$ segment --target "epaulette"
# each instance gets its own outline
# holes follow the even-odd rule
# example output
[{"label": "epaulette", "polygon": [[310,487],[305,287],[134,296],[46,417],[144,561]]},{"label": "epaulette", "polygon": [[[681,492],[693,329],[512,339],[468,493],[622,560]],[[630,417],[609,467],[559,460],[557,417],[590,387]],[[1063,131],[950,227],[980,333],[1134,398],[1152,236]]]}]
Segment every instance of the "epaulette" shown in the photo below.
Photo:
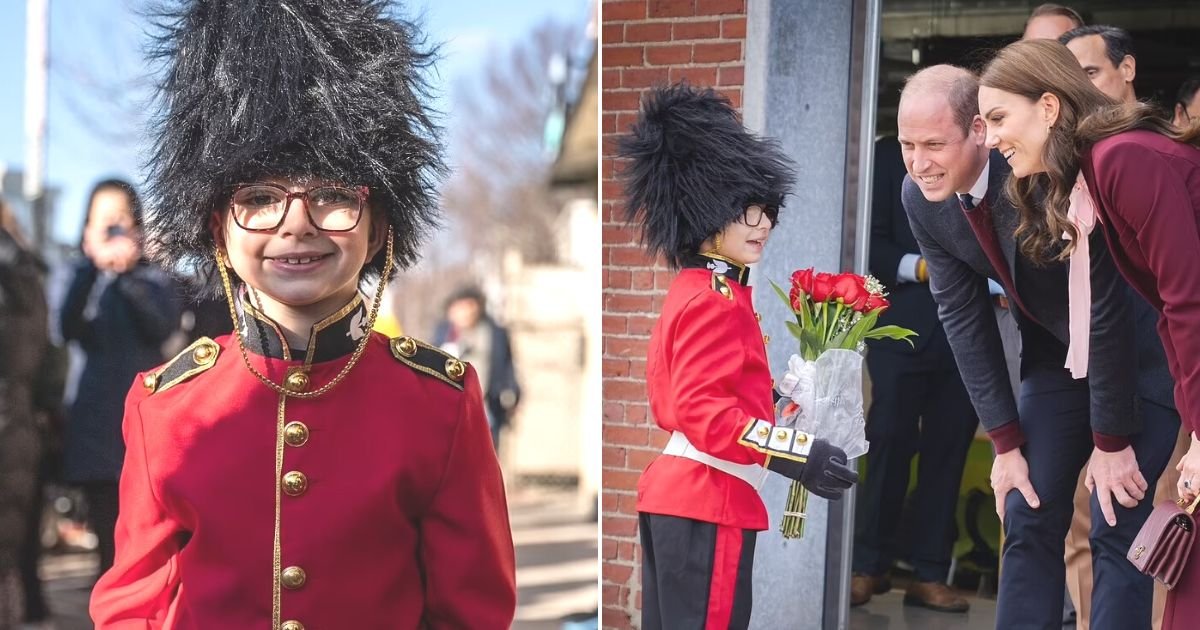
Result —
[{"label": "epaulette", "polygon": [[145,375],[142,385],[152,394],[164,391],[169,388],[211,368],[216,362],[221,347],[214,341],[206,336],[198,339],[168,362],[158,369]]},{"label": "epaulette", "polygon": [[467,369],[466,363],[437,348],[419,341],[409,336],[403,336],[390,339],[390,348],[395,358],[417,371],[434,377],[460,390],[464,389],[464,380]]},{"label": "epaulette", "polygon": [[728,284],[728,280],[725,275],[714,271],[711,277],[711,288],[716,291],[729,300],[735,299],[731,288]]}]

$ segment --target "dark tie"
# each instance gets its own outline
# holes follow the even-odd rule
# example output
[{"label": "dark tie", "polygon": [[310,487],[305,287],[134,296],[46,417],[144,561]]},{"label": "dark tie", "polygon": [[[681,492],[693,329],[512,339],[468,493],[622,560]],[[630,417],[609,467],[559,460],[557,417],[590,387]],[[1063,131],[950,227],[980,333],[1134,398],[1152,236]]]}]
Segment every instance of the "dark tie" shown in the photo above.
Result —
[{"label": "dark tie", "polygon": [[962,205],[965,210],[971,210],[976,209],[977,205],[969,193],[959,193],[958,196],[960,201]]}]

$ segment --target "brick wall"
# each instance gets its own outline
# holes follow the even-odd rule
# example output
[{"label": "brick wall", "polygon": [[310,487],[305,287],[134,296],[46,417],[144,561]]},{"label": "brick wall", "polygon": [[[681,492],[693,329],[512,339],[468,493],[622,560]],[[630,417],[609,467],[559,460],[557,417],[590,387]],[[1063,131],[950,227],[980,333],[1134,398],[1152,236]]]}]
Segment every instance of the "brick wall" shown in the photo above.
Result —
[{"label": "brick wall", "polygon": [[647,260],[638,245],[635,232],[622,225],[621,188],[615,177],[618,166],[612,156],[615,138],[632,124],[643,91],[654,85],[686,79],[692,84],[717,87],[740,109],[744,70],[746,0],[604,0],[602,7],[602,189],[604,313],[603,388],[602,598],[602,627],[622,629],[636,627],[640,605],[640,553],[637,546],[636,483],[641,472],[665,444],[668,435],[657,429],[649,416],[644,387],[646,344],[672,275],[660,261]]}]

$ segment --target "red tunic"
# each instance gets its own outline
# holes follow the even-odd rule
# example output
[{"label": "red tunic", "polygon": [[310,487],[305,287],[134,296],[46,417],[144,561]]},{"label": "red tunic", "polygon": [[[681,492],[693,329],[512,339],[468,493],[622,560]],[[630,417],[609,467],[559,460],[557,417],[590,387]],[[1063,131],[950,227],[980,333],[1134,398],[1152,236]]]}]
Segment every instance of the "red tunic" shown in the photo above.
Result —
[{"label": "red tunic", "polygon": [[[508,628],[515,611],[514,553],[500,470],[492,446],[475,371],[468,367],[459,384],[400,359],[393,342],[376,332],[371,335],[359,364],[332,391],[314,399],[287,398],[280,415],[279,396],[248,372],[231,335],[209,343],[219,353],[209,367],[157,385],[153,393],[137,383],[127,398],[124,426],[127,453],[121,478],[116,565],[101,578],[92,594],[91,613],[98,628],[165,628],[174,629],[272,628],[277,449],[283,452],[281,472],[300,471],[307,482],[295,496],[279,492],[280,569],[300,567],[304,583],[295,588],[295,569],[280,591],[280,611],[284,629]],[[250,363],[278,384],[288,369],[305,362],[272,357],[269,349],[265,356],[250,352]],[[309,392],[332,380],[349,358],[345,355],[311,362]],[[308,431],[276,434],[279,421],[304,423]],[[169,367],[159,378],[178,376],[181,369]],[[348,332],[332,326],[333,340]],[[361,328],[361,310],[352,324]]]},{"label": "red tunic", "polygon": [[[668,290],[661,316],[650,336],[647,367],[647,391],[652,412],[659,426],[668,432],[681,431],[698,451],[739,464],[765,464],[766,454],[741,444],[737,441],[752,419],[773,420],[772,382],[764,345],[764,338],[751,303],[751,289],[736,279],[745,276],[736,266],[728,275],[729,296],[720,291],[711,269],[700,267],[681,270]],[[662,454],[648,466],[639,480],[637,509],[642,512],[689,518],[743,529],[764,530],[767,526],[767,513],[757,490],[741,479],[691,459]]]}]

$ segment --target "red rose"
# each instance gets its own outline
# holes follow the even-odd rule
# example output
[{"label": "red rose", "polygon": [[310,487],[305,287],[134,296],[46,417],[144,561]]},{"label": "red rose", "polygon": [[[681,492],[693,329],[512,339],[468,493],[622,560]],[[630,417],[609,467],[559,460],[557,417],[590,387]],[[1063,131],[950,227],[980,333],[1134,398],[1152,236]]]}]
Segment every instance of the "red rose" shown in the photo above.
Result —
[{"label": "red rose", "polygon": [[794,289],[798,288],[806,293],[811,293],[813,281],[813,268],[809,268],[795,271],[792,275],[792,285]]},{"label": "red rose", "polygon": [[832,297],[841,301],[855,310],[862,310],[869,295],[864,285],[864,278],[852,273],[843,273],[833,277]]},{"label": "red rose", "polygon": [[881,295],[870,294],[866,300],[863,309],[866,313],[880,309],[881,314],[885,310],[890,307],[889,301]]},{"label": "red rose", "polygon": [[812,289],[809,293],[814,303],[820,303],[829,300],[832,296],[834,275],[826,272],[818,272],[813,277]]}]

